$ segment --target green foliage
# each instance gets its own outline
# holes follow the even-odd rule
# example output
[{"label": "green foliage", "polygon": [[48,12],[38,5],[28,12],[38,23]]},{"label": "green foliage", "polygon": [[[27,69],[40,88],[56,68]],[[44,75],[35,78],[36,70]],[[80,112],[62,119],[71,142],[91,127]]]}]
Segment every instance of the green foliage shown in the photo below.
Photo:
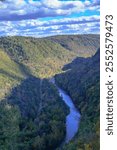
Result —
[{"label": "green foliage", "polygon": [[[95,53],[95,49],[97,49],[99,45],[99,35],[80,35],[76,36],[63,36],[44,38],[43,39],[28,37],[4,37],[0,38],[0,130],[0,150],[32,150],[30,149],[38,150],[54,150],[63,140],[65,136],[65,120],[69,110],[61,99],[55,86],[48,82],[47,78],[64,71],[65,73],[56,77],[58,84],[66,90],[72,97],[77,107],[81,110],[82,116],[81,124],[79,132],[79,141],[77,138],[66,147],[64,148],[75,150],[86,149],[97,148],[94,150],[97,150],[99,146],[98,142],[99,136],[99,101],[96,100],[99,99],[99,64],[98,55],[95,55],[95,57],[84,59],[83,58],[77,59],[70,64],[66,65],[77,56],[88,57]],[[86,134],[90,132],[90,136]],[[63,65],[64,69],[62,70]]]},{"label": "green foliage", "polygon": [[67,36],[58,36],[46,38],[38,39],[40,38],[24,37],[6,37],[0,38],[0,47],[5,50],[10,57],[14,60],[18,62],[22,63],[29,68],[30,68],[32,74],[37,76],[38,77],[50,77],[56,74],[61,72],[61,68],[66,64],[70,62],[71,60],[77,56],[89,57],[90,56],[94,54],[96,49],[99,47],[99,36],[97,35],[83,35],[73,36],[69,36],[65,35]]},{"label": "green foliage", "polygon": [[20,83],[20,82],[25,76],[20,69],[20,66],[12,60],[11,59],[7,54],[8,53],[6,53],[0,49],[0,99],[2,99],[5,95],[6,94],[7,94],[12,87],[17,84]]},{"label": "green foliage", "polygon": [[98,52],[91,58],[83,59],[85,58],[78,58],[75,60],[70,64],[65,66],[64,69],[69,71],[59,75],[56,75],[56,82],[65,90],[69,93],[78,109],[80,110],[82,116],[81,119],[79,130],[79,132],[75,139],[62,149],[69,150],[75,150],[79,149],[86,150],[99,150],[99,103],[100,89],[99,91],[100,84],[99,86],[100,78],[99,66],[100,62],[100,54],[98,49]]},{"label": "green foliage", "polygon": [[[77,56],[89,56],[95,53],[95,48],[96,50],[99,45],[99,36],[97,35],[87,35],[69,36],[65,35],[67,36],[58,36],[39,39],[41,38],[23,37],[1,37],[0,40],[0,92],[0,99],[2,99],[10,90],[13,87],[20,83],[22,79],[31,75],[38,77],[45,78],[47,78],[59,73],[62,72],[62,67],[66,64],[70,62],[71,60]],[[83,44],[83,50],[80,46],[79,48],[80,44],[82,46]],[[92,50],[89,50],[89,46],[90,48]],[[67,51],[70,49],[72,51]]]},{"label": "green foliage", "polygon": [[18,147],[17,146],[19,138],[18,139],[19,133],[19,122],[21,115],[20,117],[20,112],[19,112],[17,107],[11,106],[8,104],[0,104],[0,149],[3,150],[8,150],[12,149],[13,150],[17,150]]},{"label": "green foliage", "polygon": [[99,47],[100,44],[99,35],[91,34],[87,35],[63,35],[55,36],[47,38],[47,39],[51,39],[50,40],[58,43],[65,48],[70,51],[72,51],[76,53],[79,57],[88,57],[94,55],[94,54]]},{"label": "green foliage", "polygon": [[61,67],[65,64],[69,62],[75,57],[75,54],[73,52],[69,52],[59,44],[51,41],[47,39],[40,39],[25,37],[6,37],[4,38],[0,38],[0,44],[2,49],[5,50],[10,57],[17,62],[21,63],[28,67],[30,69],[31,73],[32,74],[38,77],[49,77],[55,74],[56,73],[60,72]]},{"label": "green foliage", "polygon": [[[1,133],[2,134],[0,141],[1,145],[0,149],[4,148],[6,150],[10,149],[17,150],[23,149],[24,150],[34,149],[37,150],[45,150],[49,149],[53,150],[54,149],[61,143],[64,138],[65,134],[65,119],[68,112],[68,109],[64,103],[59,96],[58,92],[54,85],[53,85],[45,79],[42,80],[38,78],[32,77],[29,78],[21,82],[21,84],[13,89],[11,93],[7,98],[6,100],[9,105],[4,105],[4,107],[0,104],[1,117],[2,117],[0,124],[1,128],[2,128]],[[15,108],[19,108],[20,112]]]}]

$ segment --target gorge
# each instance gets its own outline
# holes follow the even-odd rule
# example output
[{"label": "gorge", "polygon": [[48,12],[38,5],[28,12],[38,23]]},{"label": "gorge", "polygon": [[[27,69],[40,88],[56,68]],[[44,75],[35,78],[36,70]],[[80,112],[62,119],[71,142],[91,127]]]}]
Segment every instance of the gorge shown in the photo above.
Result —
[{"label": "gorge", "polygon": [[[0,129],[1,127],[0,136],[0,150],[6,150],[12,149],[15,150],[59,150],[93,150],[91,149],[99,150],[99,77],[99,64],[100,60],[99,47],[99,35],[72,35],[47,37],[43,38],[23,37],[1,37],[0,40]],[[48,80],[54,76],[57,87]],[[64,142],[63,148],[58,147]]]}]

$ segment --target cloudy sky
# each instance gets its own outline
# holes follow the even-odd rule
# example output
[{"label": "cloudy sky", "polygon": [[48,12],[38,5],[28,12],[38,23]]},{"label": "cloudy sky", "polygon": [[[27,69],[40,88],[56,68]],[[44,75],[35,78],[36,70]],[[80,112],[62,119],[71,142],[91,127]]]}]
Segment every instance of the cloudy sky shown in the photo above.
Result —
[{"label": "cloudy sky", "polygon": [[0,36],[15,36],[13,35],[30,36],[41,37],[54,35],[63,34],[80,34],[95,33],[99,33],[100,23],[99,21],[100,17],[100,1],[98,0],[0,0]]}]

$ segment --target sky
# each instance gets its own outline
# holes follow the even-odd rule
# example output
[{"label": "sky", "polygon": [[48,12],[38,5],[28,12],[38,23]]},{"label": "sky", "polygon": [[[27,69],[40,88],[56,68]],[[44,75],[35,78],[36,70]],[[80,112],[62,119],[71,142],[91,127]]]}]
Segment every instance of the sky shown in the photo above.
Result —
[{"label": "sky", "polygon": [[100,28],[100,0],[0,0],[0,36],[24,36],[43,37],[56,35],[75,34],[99,34]]}]

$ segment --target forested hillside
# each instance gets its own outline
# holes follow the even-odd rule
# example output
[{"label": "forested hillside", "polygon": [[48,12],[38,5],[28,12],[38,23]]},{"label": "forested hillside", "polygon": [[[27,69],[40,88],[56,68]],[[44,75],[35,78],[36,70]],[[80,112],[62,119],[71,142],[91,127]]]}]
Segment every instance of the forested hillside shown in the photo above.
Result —
[{"label": "forested hillside", "polygon": [[88,57],[94,55],[95,51],[96,53],[97,48],[99,48],[100,42],[99,35],[94,35],[91,34],[87,35],[63,35],[55,36],[47,38],[47,39],[51,39],[49,40],[59,43],[60,45],[64,47],[68,50],[76,53],[76,55],[77,53],[79,57]]},{"label": "forested hillside", "polygon": [[12,90],[12,87],[19,83],[24,77],[25,79],[25,75],[20,68],[20,66],[9,57],[6,52],[4,52],[1,48],[0,50],[0,100],[8,93],[11,88]]},{"label": "forested hillside", "polygon": [[[76,56],[81,56],[81,52],[83,57],[87,56],[88,57],[93,54],[94,54],[96,50],[99,46],[99,36],[97,35],[80,35],[76,36],[58,36],[46,38],[42,38],[22,37],[1,37],[0,40],[0,83],[1,91],[0,97],[6,95],[9,90],[10,89],[18,83],[20,82],[20,79],[27,77],[31,75],[38,77],[45,78],[47,78],[61,72],[64,65],[71,62]],[[76,47],[78,48],[79,48],[79,44],[84,46],[83,47],[83,52],[81,48],[81,50],[75,51]],[[70,47],[74,45],[75,47],[72,47],[72,51],[69,51]],[[86,43],[85,45],[86,37],[88,40],[88,45]],[[88,46],[89,44],[91,48],[92,46],[91,51],[90,49],[89,51]],[[72,44],[70,44],[69,39],[71,42],[71,37],[72,39]],[[66,43],[61,45],[61,41]],[[94,48],[94,44],[96,48],[95,50]],[[64,44],[68,45],[70,46],[64,46],[66,45]],[[91,37],[93,38],[88,38]]]},{"label": "forested hillside", "polygon": [[[0,40],[0,130],[0,150],[55,150],[61,143],[65,137],[65,123],[66,117],[69,112],[69,110],[59,95],[57,88],[49,82],[48,78],[56,75],[56,82],[64,89],[68,92],[74,101],[75,105],[80,109],[82,116],[81,126],[80,127],[78,136],[79,140],[77,138],[66,147],[65,148],[72,150],[72,146],[76,150],[75,148],[79,147],[83,149],[85,145],[89,147],[96,145],[96,142],[99,138],[99,112],[98,114],[99,106],[99,51],[94,57],[86,58],[95,54],[97,48],[99,48],[99,35],[83,35],[73,36],[59,36],[44,38],[20,37],[1,37]],[[86,134],[90,132],[90,136]],[[91,137],[89,139],[90,144],[87,137]],[[96,134],[92,134],[95,132],[96,130]]]},{"label": "forested hillside", "polygon": [[30,69],[31,74],[41,78],[48,77],[49,77],[59,72],[63,65],[71,61],[75,56],[76,55],[72,52],[69,52],[63,47],[59,44],[55,42],[51,42],[50,40],[46,39],[39,39],[28,37],[7,37],[3,38],[0,38],[0,45],[1,49],[7,53],[10,57],[10,58],[19,63],[21,63],[23,64]]},{"label": "forested hillside", "polygon": [[96,54],[93,57],[89,58],[77,58],[70,64],[67,65],[62,69],[67,71],[64,74],[56,75],[56,80],[57,84],[61,87],[66,91],[67,91],[72,98],[75,104],[80,111],[82,116],[80,124],[79,131],[75,139],[63,149],[68,150],[77,150],[75,149],[82,150],[99,150],[99,104],[100,94],[99,90],[100,80],[100,51],[98,50]]},{"label": "forested hillside", "polygon": [[54,75],[56,73],[60,72],[61,68],[66,64],[70,62],[71,60],[77,56],[88,57],[94,54],[99,46],[99,36],[97,35],[80,35],[78,36],[58,36],[46,38],[38,39],[40,38],[24,37],[6,37],[0,38],[0,46],[12,59],[25,65],[30,68],[32,74],[37,76],[38,77],[46,77]]},{"label": "forested hillside", "polygon": [[0,104],[0,149],[3,150],[11,150],[9,149],[18,150],[27,150],[31,149],[36,150],[41,150],[54,149],[61,143],[64,138],[65,134],[65,118],[68,112],[68,109],[59,96],[58,93],[57,89],[50,83],[46,80],[42,80],[38,78],[32,77],[31,77],[23,81],[20,85],[14,88],[9,96],[4,99]]}]

